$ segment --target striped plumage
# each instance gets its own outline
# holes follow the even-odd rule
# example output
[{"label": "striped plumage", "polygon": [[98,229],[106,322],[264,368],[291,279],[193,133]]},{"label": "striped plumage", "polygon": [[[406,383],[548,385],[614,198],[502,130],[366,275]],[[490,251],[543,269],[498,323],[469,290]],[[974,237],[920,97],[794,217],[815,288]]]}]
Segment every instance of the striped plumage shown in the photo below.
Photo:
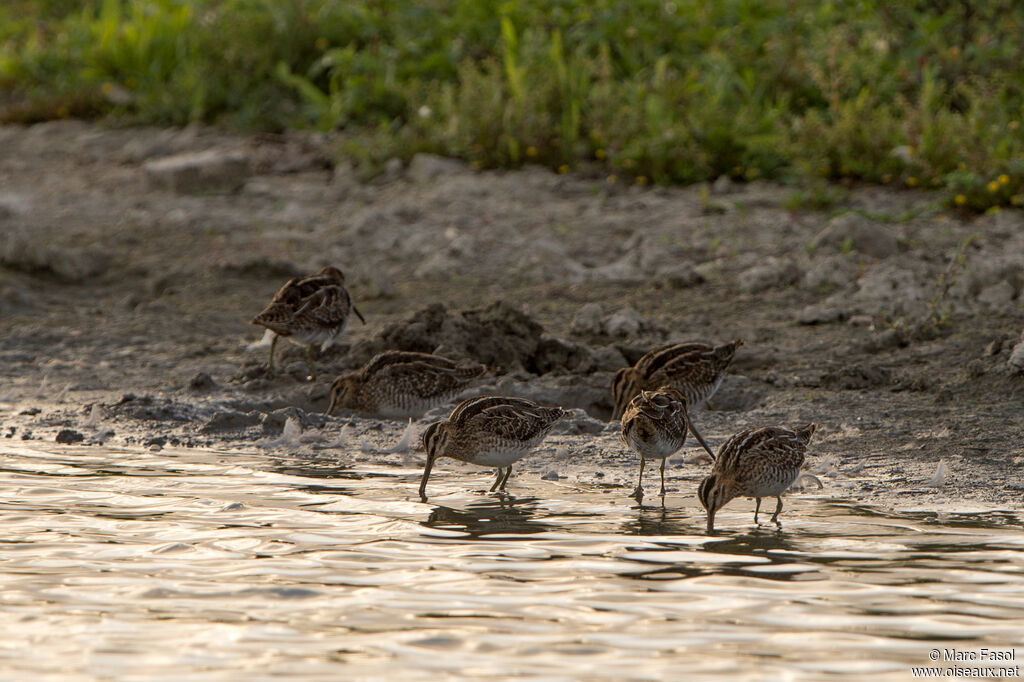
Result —
[{"label": "striped plumage", "polygon": [[441,356],[415,352],[387,351],[375,356],[358,371],[339,376],[331,386],[330,403],[327,413],[331,414],[338,408],[393,417],[418,417],[431,408],[449,401],[473,380],[485,373],[485,367],[478,363],[459,364]]},{"label": "striped plumage", "polygon": [[812,423],[795,430],[778,427],[748,428],[734,435],[722,445],[710,475],[700,483],[698,497],[708,513],[707,530],[713,532],[715,513],[732,499],[739,496],[756,498],[755,524],[757,520],[762,497],[775,496],[778,502],[771,520],[778,523],[777,518],[782,508],[781,496],[798,476],[811,438],[817,427]]},{"label": "striped plumage", "polygon": [[643,502],[642,477],[647,459],[661,459],[661,484],[660,496],[665,496],[664,472],[667,458],[681,449],[690,430],[714,460],[713,453],[693,426],[688,417],[686,396],[670,386],[663,386],[656,390],[641,392],[631,400],[624,412],[621,422],[621,440],[640,455],[640,467],[637,484],[632,496],[639,502]]},{"label": "striped plumage", "polygon": [[612,383],[614,410],[612,419],[620,419],[631,399],[643,390],[648,390],[664,385],[672,386],[684,394],[691,409],[701,405],[709,399],[718,388],[738,348],[744,344],[741,339],[715,347],[703,343],[693,342],[677,343],[655,349],[642,356],[633,367],[623,368],[616,373]]},{"label": "striped plumage", "polygon": [[312,378],[317,378],[313,361],[313,346],[320,345],[322,350],[329,346],[344,330],[353,312],[365,325],[365,319],[354,305],[344,284],[345,280],[342,272],[335,267],[327,266],[317,273],[303,278],[293,278],[277,291],[271,301],[250,323],[268,328],[274,335],[271,343],[268,371],[273,371],[273,357],[278,337],[284,337],[298,344],[306,346],[306,356]]},{"label": "striped plumage", "polygon": [[482,396],[462,401],[453,411],[447,420],[433,423],[427,428],[422,437],[423,445],[428,455],[419,490],[421,499],[426,502],[425,488],[434,462],[438,457],[449,457],[477,465],[496,467],[497,475],[490,491],[503,490],[511,473],[512,464],[523,457],[546,437],[555,423],[565,415],[566,411],[560,407],[546,407],[522,398],[495,396]]}]

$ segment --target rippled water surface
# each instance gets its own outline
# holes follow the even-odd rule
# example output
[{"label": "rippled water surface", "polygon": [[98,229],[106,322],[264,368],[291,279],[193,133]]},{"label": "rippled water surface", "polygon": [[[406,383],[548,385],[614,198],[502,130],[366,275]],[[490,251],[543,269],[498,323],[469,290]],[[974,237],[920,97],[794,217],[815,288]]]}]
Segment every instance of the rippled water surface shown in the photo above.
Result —
[{"label": "rippled water surface", "polygon": [[169,450],[158,452],[78,448],[41,450],[10,443],[0,449],[2,595],[0,669],[11,679],[325,679],[352,678],[524,677],[610,679],[819,679],[828,675],[908,680],[911,666],[929,665],[928,652],[937,645],[969,649],[1017,646],[1017,658],[1024,655],[1024,517],[1013,511],[886,514],[848,502],[803,495],[788,498],[783,530],[752,524],[752,503],[737,500],[718,515],[724,534],[708,538],[693,495],[669,497],[666,506],[637,508],[621,490],[590,489],[512,478],[513,504],[482,494],[490,474],[435,466],[430,504],[414,502],[419,470],[368,466],[337,468],[327,459],[258,453]]}]

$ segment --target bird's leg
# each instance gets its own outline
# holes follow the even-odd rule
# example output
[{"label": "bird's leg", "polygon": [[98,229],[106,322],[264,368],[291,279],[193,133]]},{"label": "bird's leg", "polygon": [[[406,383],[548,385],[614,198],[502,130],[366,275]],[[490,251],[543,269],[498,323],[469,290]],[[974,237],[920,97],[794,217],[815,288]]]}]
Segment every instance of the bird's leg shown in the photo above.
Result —
[{"label": "bird's leg", "polygon": [[777,505],[774,513],[772,517],[771,516],[771,521],[776,523],[777,525],[781,527],[781,523],[779,522],[777,518],[783,507],[783,504],[781,496],[777,496]]},{"label": "bird's leg", "polygon": [[512,467],[510,464],[507,468],[503,478],[499,487],[499,490],[504,491],[508,480],[512,472]]},{"label": "bird's leg", "polygon": [[756,498],[755,517],[755,524],[759,523],[758,522],[758,515],[761,502],[762,498],[758,497]]},{"label": "bird's leg", "polygon": [[274,354],[276,346],[278,339],[278,335],[274,333],[270,346],[270,352],[267,367],[267,374],[272,375],[274,371]]},{"label": "bird's leg", "polygon": [[664,501],[666,491],[665,490],[665,469],[667,458],[663,458],[661,462],[660,470],[661,480],[661,486],[660,495]]},{"label": "bird's leg", "polygon": [[493,492],[498,489],[500,483],[503,475],[503,471],[501,467],[496,468],[496,477],[489,491],[489,492]]},{"label": "bird's leg", "polygon": [[642,486],[642,478],[645,466],[645,459],[641,456],[640,463],[640,467],[637,485],[633,492],[632,496],[637,502],[642,504],[643,493]]},{"label": "bird's leg", "polygon": [[315,364],[313,356],[313,345],[307,345],[306,356],[307,364],[309,369],[310,375],[310,380],[315,381],[317,377],[316,373]]}]

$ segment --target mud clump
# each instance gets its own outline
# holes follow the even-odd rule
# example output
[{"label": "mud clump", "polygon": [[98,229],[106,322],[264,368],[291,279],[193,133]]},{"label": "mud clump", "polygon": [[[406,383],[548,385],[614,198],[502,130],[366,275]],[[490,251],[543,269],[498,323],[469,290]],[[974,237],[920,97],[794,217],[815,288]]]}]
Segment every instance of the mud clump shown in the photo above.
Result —
[{"label": "mud clump", "polygon": [[63,429],[56,435],[56,442],[62,444],[73,444],[81,442],[85,440],[85,436],[79,432],[71,429]]},{"label": "mud clump", "polygon": [[388,326],[374,341],[352,351],[362,356],[357,360],[364,362],[377,353],[388,349],[440,354],[457,360],[475,360],[501,372],[524,370],[534,365],[533,359],[541,345],[544,328],[530,317],[499,300],[485,308],[460,312],[449,311],[443,304],[433,304],[419,311],[403,322]]},{"label": "mud clump", "polygon": [[894,380],[891,372],[884,368],[865,365],[856,365],[841,368],[827,372],[821,379],[821,386],[834,390],[855,390],[887,386],[891,386]]}]

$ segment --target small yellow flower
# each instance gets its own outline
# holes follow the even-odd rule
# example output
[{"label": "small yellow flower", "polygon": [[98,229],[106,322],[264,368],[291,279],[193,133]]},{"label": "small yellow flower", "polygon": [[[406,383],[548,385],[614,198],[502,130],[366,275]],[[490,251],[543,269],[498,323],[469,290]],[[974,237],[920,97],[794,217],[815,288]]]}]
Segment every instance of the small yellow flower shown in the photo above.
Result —
[{"label": "small yellow flower", "polygon": [[618,179],[617,175],[612,174],[607,177],[607,181],[609,184],[613,184],[617,183]]},{"label": "small yellow flower", "polygon": [[602,160],[606,158],[606,152],[604,149],[600,148],[594,152],[595,157],[600,160]]},{"label": "small yellow flower", "polygon": [[329,42],[325,37],[320,37],[316,39],[315,44],[316,49],[321,51],[326,50],[329,46]]},{"label": "small yellow flower", "polygon": [[557,169],[559,174],[567,174],[569,171],[569,166],[565,164],[561,164]]},{"label": "small yellow flower", "polygon": [[648,180],[645,176],[641,175],[637,176],[635,180],[636,184],[641,185],[646,185],[648,181]]},{"label": "small yellow flower", "polygon": [[957,165],[958,170],[960,171],[964,171],[968,168],[964,162],[959,162]]},{"label": "small yellow flower", "polygon": [[998,176],[998,180],[999,184],[1004,186],[1009,184],[1010,180],[1009,176],[1006,174],[1002,174]]},{"label": "small yellow flower", "polygon": [[892,175],[888,173],[882,175],[881,179],[883,183],[887,183],[891,182],[892,179]]},{"label": "small yellow flower", "polygon": [[988,189],[991,193],[995,193],[999,191],[1001,185],[996,181],[992,181],[987,184]]},{"label": "small yellow flower", "polygon": [[967,201],[967,197],[963,194],[959,194],[955,197],[954,201],[957,206],[964,206]]},{"label": "small yellow flower", "polygon": [[628,169],[633,167],[634,163],[632,159],[631,159],[626,158],[622,163],[623,167]]},{"label": "small yellow flower", "polygon": [[918,185],[918,181],[916,177],[911,176],[907,178],[906,183],[909,187],[915,187]]},{"label": "small yellow flower", "polygon": [[109,96],[114,90],[114,86],[111,82],[107,81],[101,85],[101,91],[104,96]]},{"label": "small yellow flower", "polygon": [[527,146],[526,153],[527,157],[536,157],[538,152],[536,146]]}]

